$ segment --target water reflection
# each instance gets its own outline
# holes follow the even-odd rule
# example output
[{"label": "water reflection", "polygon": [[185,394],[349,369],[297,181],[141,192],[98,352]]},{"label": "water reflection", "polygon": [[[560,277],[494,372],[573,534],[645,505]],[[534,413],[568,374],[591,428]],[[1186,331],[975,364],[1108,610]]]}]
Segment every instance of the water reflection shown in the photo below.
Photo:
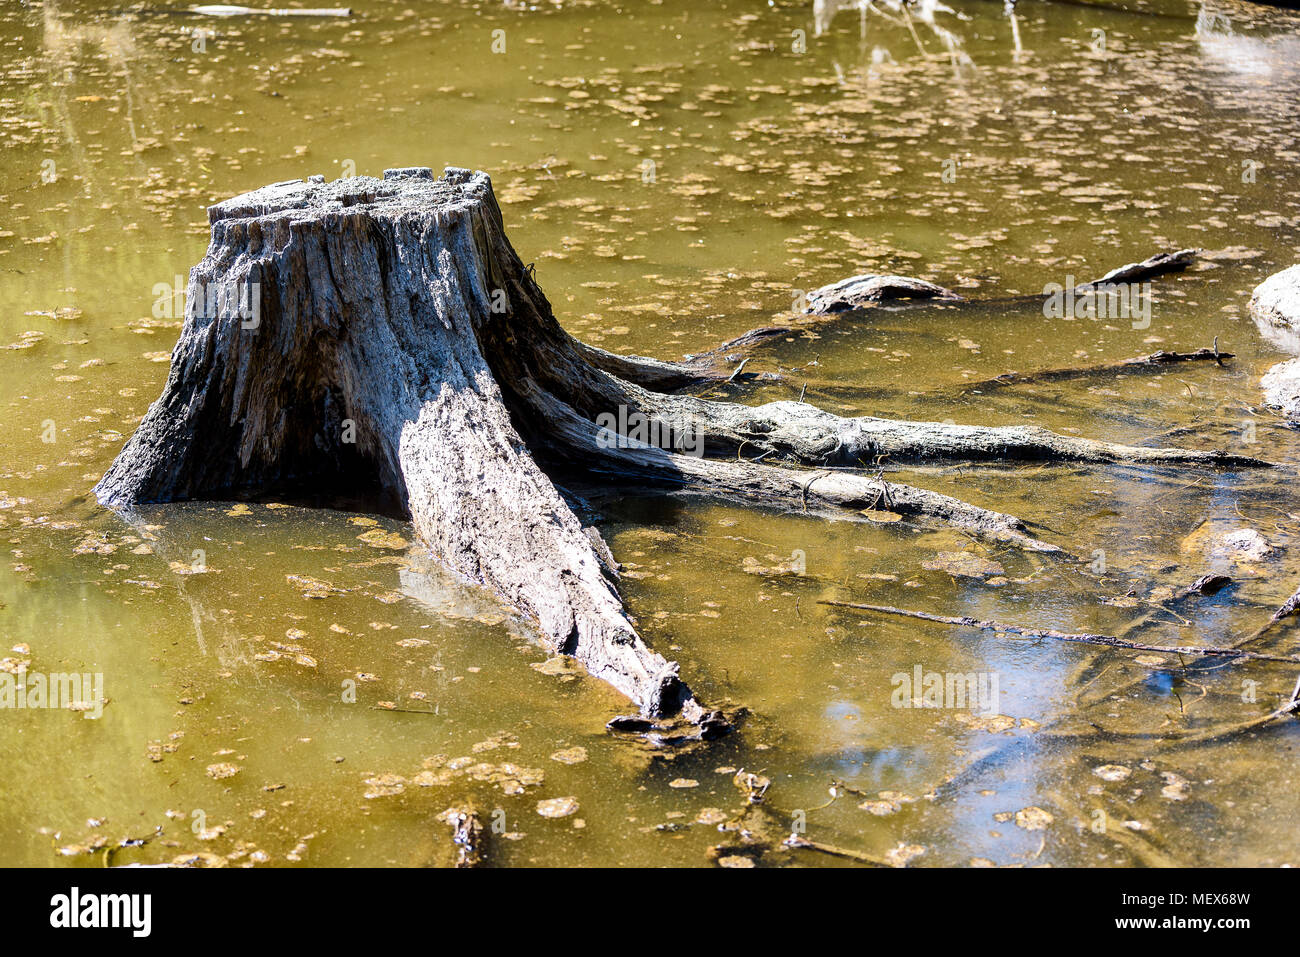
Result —
[{"label": "water reflection", "polygon": [[[859,36],[863,49],[870,43],[870,60],[872,67],[894,60],[894,54],[879,41],[888,40],[899,45],[903,34],[910,40],[911,49],[899,56],[919,55],[922,59],[944,54],[932,53],[926,46],[917,27],[918,23],[941,45],[957,76],[962,68],[974,68],[973,62],[964,50],[962,37],[944,24],[951,22],[971,21],[972,17],[936,0],[921,0],[915,3],[899,0],[814,0],[813,9],[814,36],[819,37],[829,32],[838,12],[857,10],[859,17]],[[842,74],[837,62],[836,69]]]},{"label": "water reflection", "polygon": [[1295,34],[1296,19],[1293,14],[1258,8],[1248,8],[1236,3],[1219,3],[1208,0],[1200,5],[1195,27],[1195,33],[1202,53],[1237,84],[1258,89],[1261,85],[1277,89],[1294,88],[1300,75],[1300,37]]}]

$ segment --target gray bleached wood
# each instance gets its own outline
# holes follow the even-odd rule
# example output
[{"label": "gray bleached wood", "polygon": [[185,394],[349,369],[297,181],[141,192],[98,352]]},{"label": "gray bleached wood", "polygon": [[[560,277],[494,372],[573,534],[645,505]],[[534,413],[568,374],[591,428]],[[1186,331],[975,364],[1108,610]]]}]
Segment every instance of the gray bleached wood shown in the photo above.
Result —
[{"label": "gray bleached wood", "polygon": [[[750,407],[667,393],[701,371],[682,364],[614,355],[577,342],[560,327],[543,293],[508,241],[488,176],[451,167],[437,180],[426,167],[326,183],[319,177],[270,185],[211,207],[211,246],[190,275],[185,322],[164,390],[95,490],[107,506],[331,489],[385,500],[411,517],[416,537],[447,570],[490,590],[536,624],[544,640],[631,699],[647,719],[674,719],[690,729],[645,722],[663,741],[713,737],[727,730],[728,719],[698,702],[677,669],[642,641],[616,592],[616,565],[595,529],[584,528],[551,478],[554,473],[578,472],[799,511],[856,516],[861,509],[885,509],[1035,552],[1061,551],[1031,536],[1021,519],[857,470],[888,461],[1019,459],[1205,465],[1263,464],[1243,457],[1175,449],[1137,449],[1022,427],[991,428],[835,416],[799,402]],[[669,425],[668,433],[697,439],[691,451],[612,434],[601,422],[616,415]]]}]

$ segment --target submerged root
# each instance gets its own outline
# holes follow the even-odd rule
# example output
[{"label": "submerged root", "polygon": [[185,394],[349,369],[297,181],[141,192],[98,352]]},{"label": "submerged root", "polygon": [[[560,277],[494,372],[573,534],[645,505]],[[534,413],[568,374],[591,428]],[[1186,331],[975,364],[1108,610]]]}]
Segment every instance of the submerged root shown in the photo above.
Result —
[{"label": "submerged root", "polygon": [[586,462],[588,468],[622,480],[630,478],[727,499],[738,499],[801,512],[853,512],[881,509],[961,529],[986,538],[1038,552],[1060,553],[1060,547],[1034,538],[1019,518],[976,506],[945,495],[853,471],[833,469],[802,470],[735,459],[711,459],[674,453],[648,444],[616,441],[565,404],[533,392],[534,401],[546,401],[554,436],[568,454]]}]

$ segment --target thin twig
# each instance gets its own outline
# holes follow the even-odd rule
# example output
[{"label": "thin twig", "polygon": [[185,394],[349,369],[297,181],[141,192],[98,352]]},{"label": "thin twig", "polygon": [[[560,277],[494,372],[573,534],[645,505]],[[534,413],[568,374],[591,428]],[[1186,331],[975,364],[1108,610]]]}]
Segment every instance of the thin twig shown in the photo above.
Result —
[{"label": "thin twig", "polygon": [[1033,629],[990,620],[982,620],[971,617],[955,617],[936,615],[920,611],[826,599],[821,599],[821,604],[912,618],[944,624],[1020,635],[1033,638],[1047,638],[1060,641],[1101,645],[1129,650],[1173,654],[1189,654],[1215,657],[1244,658],[1267,661],[1300,664],[1300,657],[1270,655],[1233,648],[1217,648],[1205,646],[1166,646],[1126,641],[1115,636],[1084,633],[1071,633],[1045,629]]}]

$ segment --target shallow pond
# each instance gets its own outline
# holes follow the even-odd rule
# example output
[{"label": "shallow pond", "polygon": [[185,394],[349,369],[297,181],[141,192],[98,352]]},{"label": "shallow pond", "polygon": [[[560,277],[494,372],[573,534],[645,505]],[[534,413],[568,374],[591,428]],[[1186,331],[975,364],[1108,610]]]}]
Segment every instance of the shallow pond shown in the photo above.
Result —
[{"label": "shallow pond", "polygon": [[[102,674],[102,704],[80,709],[0,710],[0,853],[5,863],[78,866],[131,863],[449,865],[454,853],[440,811],[468,800],[481,812],[493,864],[708,864],[746,818],[738,770],[767,777],[763,828],[876,858],[919,865],[1295,864],[1295,722],[1179,748],[1162,738],[1232,726],[1266,714],[1292,692],[1297,668],[1262,662],[1192,666],[1175,654],[1142,655],[848,612],[827,598],[1112,635],[1149,616],[1132,637],[1153,644],[1224,644],[1256,630],[1300,580],[1300,511],[1285,473],[1046,465],[945,466],[888,473],[1028,519],[1084,563],[1022,555],[905,522],[837,522],[673,496],[599,497],[600,526],[626,573],[621,591],[648,641],[674,659],[702,700],[749,709],[741,732],[691,752],[656,754],[603,728],[627,703],[543,650],[506,610],[428,569],[400,520],[282,503],[194,503],[107,514],[88,493],[163,384],[182,313],[164,294],[204,253],[207,204],[272,181],[415,165],[479,167],[492,175],[512,241],[573,333],[607,349],[676,358],[787,314],[802,291],[866,270],[920,276],[977,296],[1032,292],[1180,246],[1211,251],[1191,272],[1156,282],[1149,320],[1046,318],[1038,305],[877,310],[812,329],[756,356],[750,370],[784,373],[780,382],[723,385],[709,394],[747,403],[799,395],[836,412],[1042,427],[1123,442],[1225,448],[1295,465],[1300,441],[1261,405],[1257,378],[1279,355],[1246,312],[1251,288],[1300,253],[1300,18],[1231,2],[1023,3],[1014,26],[998,2],[954,1],[961,15],[786,2],[486,4],[361,0],[351,20],[214,19],[130,11],[109,0],[45,0],[0,8],[0,394],[8,418],[0,470],[0,655],[8,672]],[[1158,374],[974,389],[998,373],[1086,365],[1214,343],[1238,357]],[[996,678],[995,707],[899,707],[898,675]],[[1224,564],[1210,552],[1215,535],[1248,526],[1275,546],[1261,562]],[[1164,612],[1155,603],[1211,570],[1233,575],[1235,586]],[[854,858],[804,850],[757,855],[766,864],[854,864]],[[1280,655],[1300,654],[1293,623],[1251,646]]]}]

